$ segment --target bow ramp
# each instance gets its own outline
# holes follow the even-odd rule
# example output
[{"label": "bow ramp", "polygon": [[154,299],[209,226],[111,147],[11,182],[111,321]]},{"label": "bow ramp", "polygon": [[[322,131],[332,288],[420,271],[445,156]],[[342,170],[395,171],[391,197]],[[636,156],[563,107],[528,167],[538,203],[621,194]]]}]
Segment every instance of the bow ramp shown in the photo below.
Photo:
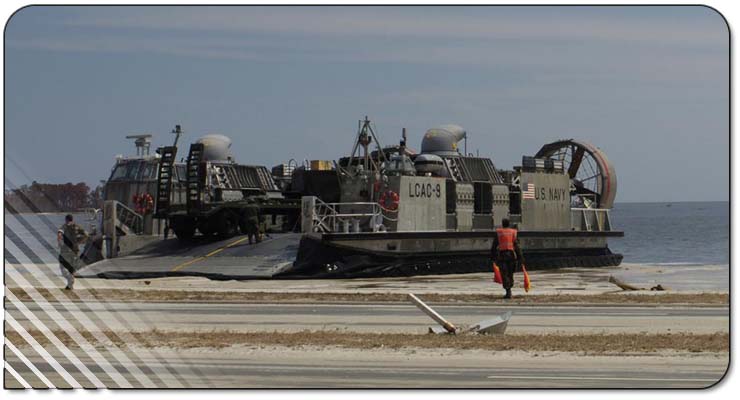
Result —
[{"label": "bow ramp", "polygon": [[126,256],[101,261],[82,268],[76,272],[77,277],[123,279],[135,279],[177,276],[200,276],[218,280],[268,279],[292,266],[298,251],[300,234],[275,234],[265,238],[261,243],[250,244],[246,235],[209,241],[199,240],[184,243],[174,238],[154,242]]}]

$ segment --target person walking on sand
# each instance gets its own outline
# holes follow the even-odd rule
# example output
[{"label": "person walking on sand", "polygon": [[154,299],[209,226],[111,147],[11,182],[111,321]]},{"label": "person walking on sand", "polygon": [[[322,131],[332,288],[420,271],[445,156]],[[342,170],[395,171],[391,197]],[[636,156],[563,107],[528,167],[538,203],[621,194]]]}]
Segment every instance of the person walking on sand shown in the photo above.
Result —
[{"label": "person walking on sand", "polygon": [[502,285],[506,291],[504,299],[511,299],[511,289],[513,286],[515,269],[518,264],[524,264],[524,260],[518,240],[517,233],[517,229],[511,228],[509,219],[504,218],[502,221],[502,227],[496,229],[496,234],[494,238],[491,250],[491,255],[492,261],[500,267],[502,276]]},{"label": "person walking on sand", "polygon": [[79,244],[83,243],[87,240],[88,236],[84,229],[75,223],[71,214],[65,215],[65,223],[61,226],[57,232],[57,239],[60,251],[59,256],[60,269],[63,277],[68,281],[64,290],[72,290],[75,282],[74,274],[79,258]]}]

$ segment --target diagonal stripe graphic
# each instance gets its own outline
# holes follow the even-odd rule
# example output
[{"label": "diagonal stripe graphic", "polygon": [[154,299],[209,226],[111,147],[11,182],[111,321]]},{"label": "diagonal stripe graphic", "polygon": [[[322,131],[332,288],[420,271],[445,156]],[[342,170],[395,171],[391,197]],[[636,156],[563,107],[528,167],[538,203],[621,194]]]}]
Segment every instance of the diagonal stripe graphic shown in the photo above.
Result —
[{"label": "diagonal stripe graphic", "polygon": [[[18,284],[25,287],[23,289],[29,294],[36,303],[45,301],[42,295],[35,290],[35,287],[39,287],[49,289],[49,293],[71,314],[73,318],[83,326],[96,327],[96,325],[89,320],[86,315],[73,304],[69,304],[63,301],[64,300],[53,292],[56,288],[40,270],[32,265],[21,264],[29,271],[32,271],[32,275],[37,281],[42,282],[41,285],[33,285],[11,267],[6,265],[6,274]],[[110,355],[121,365],[131,361],[125,356],[118,347],[112,347],[107,349]],[[104,343],[108,341],[102,333],[91,329],[90,333],[98,340]],[[67,320],[63,317],[52,307],[56,322],[63,323]],[[151,383],[144,373],[135,367],[134,372],[138,371],[139,375],[143,381],[142,384],[146,382]],[[131,383],[124,379],[120,384],[125,388],[132,387]],[[67,325],[71,328],[66,332],[70,334],[77,331],[71,325]],[[115,381],[121,381],[121,377]],[[149,387],[154,387],[154,383]],[[7,244],[12,247],[11,243]]]},{"label": "diagonal stripe graphic", "polygon": [[[213,387],[210,381],[197,367],[185,361],[175,353],[174,357],[164,357],[155,349],[134,352],[127,343],[140,344],[139,340],[128,332],[130,328],[125,319],[121,318],[115,310],[111,308],[106,300],[95,294],[95,290],[83,281],[81,286],[87,287],[96,299],[98,304],[102,305],[107,311],[106,316],[112,317],[128,330],[122,333],[116,333],[120,337],[126,339],[126,347],[132,351],[132,356],[139,359],[139,365],[154,372],[151,376],[161,381],[165,387]],[[52,253],[50,258],[55,259],[56,255],[48,250],[54,246],[28,222],[21,215],[9,216],[18,220],[31,234],[41,245],[46,251]],[[38,271],[33,268],[29,268],[11,253],[20,254],[16,251],[8,252],[6,247],[7,260],[14,259],[37,278],[44,278],[44,271],[38,277]],[[33,214],[38,218],[50,229],[50,237],[56,235],[56,227],[47,216],[40,214]],[[145,366],[142,362],[137,353],[150,356],[159,363],[154,365],[149,361]],[[143,322],[147,325],[156,329],[155,325],[144,317],[138,318],[134,317],[133,320]],[[59,298],[52,291],[57,287],[46,278],[54,298],[59,302]],[[43,267],[47,267],[49,271],[54,271],[54,265],[41,264]],[[35,246],[24,246],[36,257],[41,258],[31,250]],[[172,365],[167,360],[177,361],[177,369]],[[180,372],[188,374],[189,378],[185,379],[181,376]],[[107,326],[102,319],[99,319],[100,325]],[[22,237],[15,240],[25,244]],[[90,305],[87,301],[81,299],[84,305]],[[162,387],[162,385],[153,385],[149,387]],[[137,371],[136,363],[131,363]],[[52,277],[57,278],[56,274],[52,272]],[[20,166],[16,165],[26,177]],[[6,175],[6,183],[13,183],[8,181]],[[28,237],[27,241],[34,241]],[[134,305],[132,310],[137,311]],[[192,378],[201,378],[196,381]],[[77,311],[81,311],[73,306]]]},{"label": "diagonal stripe graphic", "polygon": [[[31,385],[16,371],[15,370],[6,360],[4,364],[6,370],[19,382],[24,389],[32,389]],[[6,387],[7,389],[7,384]]]},{"label": "diagonal stripe graphic", "polygon": [[13,264],[19,264],[20,262],[12,255],[8,253],[7,249],[4,249],[5,257],[8,261],[9,262]]},{"label": "diagonal stripe graphic", "polygon": [[5,344],[17,358],[18,357],[26,366],[30,370],[49,388],[55,388],[55,385],[50,381],[38,370],[34,364],[30,362],[10,340],[6,336],[5,340]]},{"label": "diagonal stripe graphic", "polygon": [[[18,284],[24,285],[23,290],[30,295],[36,302],[44,297],[39,293],[21,276],[16,272],[6,268],[6,275]],[[62,302],[56,295],[52,294],[73,317],[84,326],[95,326],[81,311],[72,309]],[[133,364],[117,346],[107,348],[110,355],[116,360],[119,365],[123,365],[128,363]],[[116,372],[117,378],[113,380],[122,388],[133,388],[132,383],[121,376],[120,373]],[[64,328],[65,332],[87,342],[77,331],[76,329],[67,323]],[[98,341],[105,343],[109,341],[100,331],[88,330]],[[47,311],[54,314],[55,321],[65,325],[66,319],[57,312],[47,309]],[[137,368],[133,369],[146,382],[151,383],[153,388],[153,383],[145,377],[144,373]],[[104,371],[113,373],[112,369],[99,365]],[[108,360],[101,356],[101,360]],[[137,379],[141,385],[144,383]]]},{"label": "diagonal stripe graphic", "polygon": [[[122,365],[128,363],[132,365],[130,372],[134,372],[136,380],[143,385],[147,387],[158,387],[148,377],[148,376],[139,369],[136,363],[132,362],[129,358],[116,347],[108,349],[110,354]],[[29,266],[22,264],[27,270],[32,271],[34,277],[40,280],[46,281],[47,285],[42,284],[42,287],[52,289],[50,292],[56,300],[63,304],[63,301],[52,291],[57,288],[45,277],[43,272],[46,268],[41,269],[37,268],[29,268]],[[97,326],[90,321],[85,315],[73,305],[64,307],[80,322],[85,326]],[[99,341],[106,342],[107,338],[103,339],[104,335],[100,332],[90,331]],[[33,290],[36,302],[45,300],[40,294],[33,289],[28,289],[25,291]],[[20,276],[15,274],[16,280],[23,281],[30,287],[33,287]],[[124,385],[121,387],[131,387],[131,383],[124,380],[127,383],[118,383]],[[48,267],[48,264],[36,264],[39,266]],[[65,320],[59,316],[58,320]],[[117,381],[121,382],[121,377]],[[136,353],[132,352],[133,356]]]},{"label": "diagonal stripe graphic", "polygon": [[[40,286],[49,290],[49,294],[58,302],[80,323],[84,326],[89,326],[93,327],[97,326],[79,309],[74,304],[56,294],[56,287],[49,282],[48,284],[43,284]],[[154,384],[139,368],[136,363],[131,360],[117,347],[111,347],[107,350],[121,365],[126,364],[130,364],[131,371],[140,382],[147,387],[160,387],[160,385]],[[32,285],[10,267],[6,269],[6,273],[18,283],[22,285],[24,290],[37,298],[43,298],[43,296],[34,289],[34,285]],[[109,339],[102,334],[100,327],[98,331],[92,330],[90,332],[98,341],[107,342]],[[130,348],[128,344],[134,342],[138,342],[133,336],[129,334],[130,339],[123,337],[129,342],[123,346],[129,349],[132,355],[136,356],[138,352]],[[183,385],[178,385],[178,381],[166,371],[159,371],[158,378],[162,379],[162,375],[170,377],[174,382],[175,387]],[[42,273],[37,273],[33,276],[39,280],[49,281]],[[103,323],[103,326],[111,331],[120,332],[121,330]],[[149,364],[148,368],[154,372],[154,366]],[[172,380],[170,385],[163,381],[165,385],[169,386],[173,385]],[[28,269],[29,265],[21,264]],[[60,315],[61,320],[65,320]],[[124,330],[129,328],[124,326]],[[143,365],[140,360],[139,365]]]},{"label": "diagonal stripe graphic", "polygon": [[[200,383],[191,384],[188,380],[183,379],[175,368],[163,357],[154,349],[147,351],[140,351],[154,357],[165,370],[159,374],[155,374],[157,378],[164,378],[170,380],[171,384],[166,384],[167,386],[184,387],[211,387],[210,382],[200,370],[193,370],[190,364],[185,362],[178,356],[174,356],[175,361],[179,361],[180,365],[178,367],[181,371],[187,373],[191,376],[195,376],[200,377]],[[116,311],[111,310],[106,300],[95,295],[95,288],[88,288],[100,304],[110,312],[104,315],[113,317],[126,328],[131,328],[122,322],[126,320],[119,317]],[[126,336],[127,343],[140,343],[137,338],[125,332],[118,336]],[[156,326],[142,316],[134,320],[142,321],[152,327]],[[55,266],[48,264],[40,264],[46,269],[53,270]],[[34,272],[39,272],[34,269],[29,269],[24,263],[18,263],[23,267]],[[8,245],[12,253],[16,251],[12,249],[13,240]],[[56,285],[50,284],[49,288],[56,289]],[[87,287],[83,279],[80,286]],[[152,369],[154,366],[149,363],[148,368]],[[51,275],[56,279],[56,274]],[[20,219],[24,217],[14,216]],[[83,300],[83,304],[89,304]],[[36,237],[41,236],[42,235],[33,235]],[[204,381],[209,383],[204,385]],[[136,310],[135,305],[132,309]],[[25,246],[30,248],[31,246]]]},{"label": "diagonal stripe graphic", "polygon": [[69,373],[66,369],[65,369],[40,345],[7,311],[5,314],[6,322],[30,344],[34,349],[72,388],[84,388]]},{"label": "diagonal stripe graphic", "polygon": [[[19,222],[25,230],[33,236],[39,243],[43,245],[45,250],[53,254],[56,250],[51,243],[47,241],[41,236],[25,218],[15,218],[15,221]],[[6,229],[5,233],[8,234],[8,229],[6,224]],[[11,229],[11,233],[13,233]]]},{"label": "diagonal stripe graphic", "polygon": [[44,262],[29,246],[25,244],[21,238],[13,232],[7,224],[4,227],[4,231],[5,239],[10,239],[33,264],[39,264]]},{"label": "diagonal stripe graphic", "polygon": [[[96,388],[105,388],[105,386],[63,343],[52,333],[50,329],[46,326],[34,315],[28,309],[9,289],[6,293],[7,299],[40,331],[54,344],[61,353],[65,355]],[[73,339],[88,356],[91,356],[86,350],[79,339],[83,339],[75,329],[67,324],[63,324],[63,318],[55,318],[54,320],[60,328]],[[120,374],[111,375],[110,367],[106,368],[105,364],[101,366],[118,385],[122,387],[127,383]],[[38,300],[34,299],[37,304]],[[92,348],[92,346],[87,347]]]},{"label": "diagonal stripe graphic", "polygon": [[[61,297],[56,294],[57,287],[52,283],[46,277],[42,271],[50,270],[51,266],[47,264],[41,264],[38,266],[47,267],[42,270],[34,270],[32,265],[20,264],[27,269],[34,272],[33,276],[39,280],[45,282],[42,287],[50,290],[50,294],[59,302],[65,306],[76,318],[80,322],[85,326],[97,326],[101,332],[100,326],[95,324],[80,310],[75,307],[74,303],[68,303],[66,298]],[[101,322],[101,325],[112,331],[117,331],[117,334],[125,339],[127,343],[125,346],[131,350],[131,355],[138,358],[137,353],[132,350],[128,345],[128,343],[140,343],[136,338],[126,332],[129,327],[124,325],[124,332]],[[155,375],[160,379],[165,378],[170,379],[170,383],[161,382],[166,386],[183,387],[183,385],[166,370]],[[153,384],[149,379],[147,374],[142,373],[136,363],[132,362],[133,367],[133,372],[139,371],[138,377],[142,380],[147,387],[161,387],[162,385]],[[114,351],[119,349],[116,347],[108,350],[113,352],[114,357],[121,361],[120,354]],[[31,285],[16,273],[17,280],[23,280],[27,286],[32,287]],[[154,365],[147,365],[146,367],[154,372]],[[90,331],[93,335],[103,335],[100,332]],[[107,312],[105,316],[115,316],[114,311],[109,314]],[[7,244],[12,250],[12,242]],[[101,336],[95,338],[101,341]],[[139,361],[138,365],[145,365]],[[121,319],[117,317],[119,324]],[[127,358],[123,356],[128,361],[132,361]],[[158,358],[161,364],[161,357]],[[36,295],[42,297],[37,292]]]}]

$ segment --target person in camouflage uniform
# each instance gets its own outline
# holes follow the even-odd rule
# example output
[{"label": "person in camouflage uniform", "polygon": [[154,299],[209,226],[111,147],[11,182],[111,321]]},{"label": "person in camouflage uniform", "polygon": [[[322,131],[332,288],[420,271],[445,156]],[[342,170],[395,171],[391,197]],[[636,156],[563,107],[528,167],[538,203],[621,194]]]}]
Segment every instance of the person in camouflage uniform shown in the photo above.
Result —
[{"label": "person in camouflage uniform", "polygon": [[65,224],[60,227],[57,233],[57,239],[60,251],[59,255],[60,269],[63,277],[66,279],[67,283],[65,290],[72,290],[75,282],[74,274],[78,262],[79,248],[79,244],[83,243],[87,240],[88,236],[84,229],[75,223],[71,214],[65,215]]},{"label": "person in camouflage uniform", "polygon": [[259,209],[256,204],[251,204],[245,208],[244,221],[244,233],[248,235],[249,244],[253,244],[253,240],[258,243],[261,241],[260,226],[260,220]]}]

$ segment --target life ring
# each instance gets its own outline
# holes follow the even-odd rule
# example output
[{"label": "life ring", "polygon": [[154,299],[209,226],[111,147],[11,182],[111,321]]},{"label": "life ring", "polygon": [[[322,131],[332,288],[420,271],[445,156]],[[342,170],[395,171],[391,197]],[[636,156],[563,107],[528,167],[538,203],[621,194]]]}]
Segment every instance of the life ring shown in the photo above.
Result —
[{"label": "life ring", "polygon": [[400,200],[399,195],[395,192],[391,190],[388,190],[384,192],[383,191],[379,199],[379,204],[385,209],[391,211],[395,211],[398,209],[399,201]]},{"label": "life ring", "polygon": [[147,214],[152,212],[154,208],[154,201],[152,195],[148,193],[144,193],[142,196],[142,199],[144,214]]},{"label": "life ring", "polygon": [[147,214],[152,212],[154,208],[154,201],[152,196],[148,193],[141,194],[136,194],[133,196],[133,200],[135,212],[142,215]]},{"label": "life ring", "polygon": [[143,210],[141,206],[142,204],[142,196],[138,194],[134,194],[132,198],[133,208],[134,206],[134,211],[139,214],[143,214]]}]

